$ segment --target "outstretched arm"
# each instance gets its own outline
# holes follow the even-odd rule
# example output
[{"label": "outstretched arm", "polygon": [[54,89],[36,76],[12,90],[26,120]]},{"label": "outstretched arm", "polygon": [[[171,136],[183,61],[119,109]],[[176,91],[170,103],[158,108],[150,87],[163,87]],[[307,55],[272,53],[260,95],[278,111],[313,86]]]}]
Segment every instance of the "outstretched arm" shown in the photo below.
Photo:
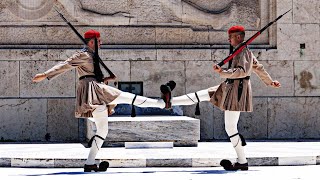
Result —
[{"label": "outstretched arm", "polygon": [[40,73],[36,74],[32,80],[34,82],[39,82],[47,78],[49,80],[58,76],[86,62],[87,62],[89,57],[86,54],[82,53],[75,53],[74,55],[69,58],[65,61],[57,64],[55,66],[43,73]]},{"label": "outstretched arm", "polygon": [[258,76],[267,86],[271,86],[275,88],[277,88],[281,87],[280,81],[279,83],[277,80],[273,80],[264,68],[265,67],[261,64],[260,64],[258,60],[253,56],[253,70]]}]

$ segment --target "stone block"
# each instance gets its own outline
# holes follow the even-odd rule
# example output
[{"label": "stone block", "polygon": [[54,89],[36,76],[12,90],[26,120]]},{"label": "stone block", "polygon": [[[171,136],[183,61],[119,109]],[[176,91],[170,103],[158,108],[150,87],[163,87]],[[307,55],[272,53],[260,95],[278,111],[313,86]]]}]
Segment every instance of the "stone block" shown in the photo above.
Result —
[{"label": "stone block", "polygon": [[166,60],[185,61],[192,61],[190,60],[197,61],[204,60],[206,61],[211,60],[211,50],[209,49],[160,49],[158,50],[157,51],[157,60]]},{"label": "stone block", "polygon": [[47,113],[46,115],[47,107],[47,99],[0,99],[0,111],[1,117],[0,136],[2,141],[44,141],[46,132],[47,122]]},{"label": "stone block", "polygon": [[157,27],[156,30],[156,44],[181,44],[182,40],[181,39],[181,28],[169,28]]},{"label": "stone block", "polygon": [[156,33],[155,28],[151,27],[145,28],[147,27],[113,27],[111,28],[107,28],[97,29],[101,32],[100,33],[104,35],[106,39],[102,39],[102,43],[105,44],[112,45],[117,44],[124,45],[128,44],[137,45],[141,45],[145,44],[150,45],[155,45],[156,37]]},{"label": "stone block", "polygon": [[[200,123],[199,119],[192,118],[184,116],[138,116],[133,118],[126,116],[115,116],[113,117],[109,117],[109,132],[104,144],[104,146],[115,145],[113,144],[123,145],[124,142],[173,142],[175,146],[197,146],[197,143],[200,138]],[[88,140],[94,135],[95,125],[92,121],[88,120],[87,123],[87,132],[86,136]],[[184,144],[180,144],[181,141]]]},{"label": "stone block", "polygon": [[[267,139],[268,137],[268,124],[267,109],[268,107],[267,102],[267,98],[254,98],[253,101],[253,112],[241,112],[238,124],[238,128],[239,132],[240,133],[247,139]],[[224,121],[225,121],[224,116],[224,112],[217,108],[214,108],[214,139],[229,139],[227,134],[225,130]]]},{"label": "stone block", "polygon": [[252,91],[254,96],[293,96],[294,94],[294,75],[293,77],[294,68],[293,61],[258,61],[262,64],[263,64],[265,69],[269,74],[273,80],[277,80],[281,83],[281,87],[279,88],[274,88],[270,86],[266,86],[264,82],[258,77],[258,75],[253,72],[251,76]]},{"label": "stone block", "polygon": [[0,97],[18,97],[19,95],[19,62],[17,61],[0,61],[0,79],[1,83],[0,90]]},{"label": "stone block", "polygon": [[304,0],[306,1],[293,0],[293,23],[307,24],[319,24],[320,22],[320,2],[317,0]]},{"label": "stone block", "polygon": [[47,141],[58,142],[78,142],[79,140],[79,123],[78,119],[75,118],[75,99],[73,98],[71,99],[48,99],[47,122],[47,132],[50,137]]},{"label": "stone block", "polygon": [[189,28],[181,28],[181,42],[182,44],[193,45],[209,45],[210,43],[209,38],[209,34],[208,29],[198,30],[200,31],[194,31],[193,29]]},{"label": "stone block", "polygon": [[320,72],[319,74],[320,63],[317,61],[298,61],[294,62],[294,77],[295,82],[294,89],[295,93],[293,94],[296,96],[319,96],[320,94]]},{"label": "stone block", "polygon": [[58,63],[58,61],[24,61],[20,63],[20,96],[23,97],[75,97],[75,71],[74,69],[62,75],[50,80],[44,80],[38,83],[33,83],[32,78],[38,73],[42,73],[49,69]]},{"label": "stone block", "polygon": [[143,81],[143,88],[144,96],[151,97],[160,97],[160,85],[166,83],[170,80],[174,80],[176,83],[176,87],[172,93],[173,96],[179,95],[185,93],[184,81],[185,77],[185,65],[183,61],[178,62],[168,61],[135,61],[131,63],[131,81]]},{"label": "stone block", "polygon": [[319,132],[320,124],[318,117],[320,116],[319,111],[319,101],[320,101],[319,97],[303,97],[299,98],[295,97],[293,98],[269,98],[268,103],[269,114],[268,117],[268,138],[271,139],[318,139],[320,136]]}]

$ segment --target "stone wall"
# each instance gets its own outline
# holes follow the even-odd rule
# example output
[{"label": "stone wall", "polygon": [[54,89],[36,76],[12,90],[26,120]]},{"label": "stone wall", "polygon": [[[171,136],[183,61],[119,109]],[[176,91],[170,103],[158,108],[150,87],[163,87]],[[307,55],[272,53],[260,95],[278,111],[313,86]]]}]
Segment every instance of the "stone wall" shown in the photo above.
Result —
[{"label": "stone wall", "polygon": [[[100,55],[109,68],[119,77],[118,81],[143,81],[145,96],[160,97],[159,85],[169,80],[176,80],[177,86],[172,95],[176,96],[207,88],[216,85],[222,81],[212,70],[212,65],[226,57],[228,53],[228,46],[226,30],[232,25],[241,24],[248,28],[247,37],[249,37],[266,24],[281,14],[292,8],[290,12],[253,42],[250,47],[274,79],[279,80],[282,84],[281,89],[272,89],[265,86],[256,75],[252,76],[254,99],[254,112],[241,114],[239,128],[245,137],[253,139],[319,139],[320,80],[320,51],[316,48],[320,47],[320,0],[284,0],[280,1],[272,0],[218,0],[214,1],[204,0],[199,1],[189,0],[147,0],[143,1],[133,0],[108,1],[88,0],[26,0],[13,1],[5,0],[0,2],[0,79],[2,83],[0,87],[0,141],[44,141],[75,142],[82,140],[84,130],[83,119],[74,119],[74,106],[77,78],[74,70],[52,80],[35,84],[30,81],[35,74],[46,70],[58,62],[64,60],[83,45],[52,8],[54,5],[82,33],[91,28],[101,31],[103,44]],[[223,123],[223,112],[204,102],[201,106],[201,140],[227,139]],[[184,115],[194,117],[195,106],[188,106],[184,108]]]}]

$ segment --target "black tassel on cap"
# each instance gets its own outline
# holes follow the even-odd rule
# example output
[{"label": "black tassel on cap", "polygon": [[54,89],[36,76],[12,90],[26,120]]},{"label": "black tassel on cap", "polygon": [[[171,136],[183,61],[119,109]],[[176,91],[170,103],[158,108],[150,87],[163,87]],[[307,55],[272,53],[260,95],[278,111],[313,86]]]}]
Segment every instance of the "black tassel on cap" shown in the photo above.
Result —
[{"label": "black tassel on cap", "polygon": [[196,92],[195,91],[195,95],[198,101],[198,102],[196,106],[195,115],[200,115],[200,101],[198,96]]},{"label": "black tassel on cap", "polygon": [[132,107],[131,112],[131,117],[136,117],[136,113],[134,105],[134,102],[137,96],[136,94],[135,97],[134,96],[131,106],[132,106],[131,109]]}]

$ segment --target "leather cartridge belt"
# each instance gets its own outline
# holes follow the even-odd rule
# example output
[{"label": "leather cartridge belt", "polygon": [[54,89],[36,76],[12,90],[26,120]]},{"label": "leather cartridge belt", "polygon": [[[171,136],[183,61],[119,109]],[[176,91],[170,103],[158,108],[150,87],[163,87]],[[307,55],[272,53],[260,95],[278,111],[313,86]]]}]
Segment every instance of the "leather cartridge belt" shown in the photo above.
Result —
[{"label": "leather cartridge belt", "polygon": [[225,82],[229,84],[233,83],[235,80],[245,80],[243,79],[249,80],[250,78],[250,76],[247,76],[243,78],[230,79],[226,79],[226,81]]},{"label": "leather cartridge belt", "polygon": [[81,80],[87,78],[95,78],[95,75],[83,75],[85,76],[82,76],[78,79]]}]

